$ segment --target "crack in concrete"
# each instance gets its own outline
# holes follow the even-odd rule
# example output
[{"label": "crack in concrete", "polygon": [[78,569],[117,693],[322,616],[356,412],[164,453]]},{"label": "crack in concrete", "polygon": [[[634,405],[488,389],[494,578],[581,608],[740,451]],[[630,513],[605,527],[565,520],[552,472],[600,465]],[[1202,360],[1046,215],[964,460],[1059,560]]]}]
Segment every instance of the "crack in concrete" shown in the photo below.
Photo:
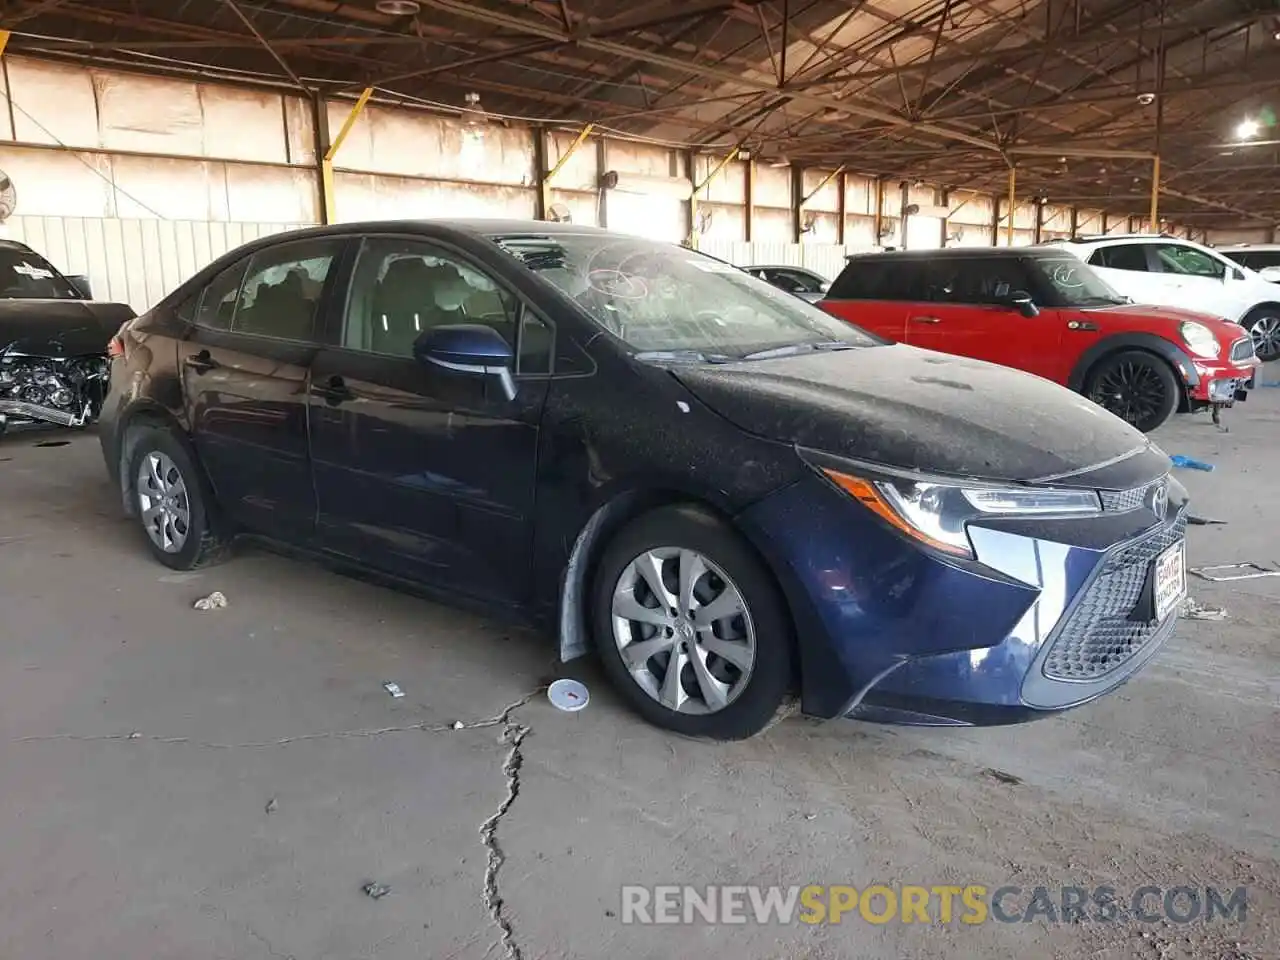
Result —
[{"label": "crack in concrete", "polygon": [[293,954],[281,954],[274,948],[270,941],[250,925],[246,923],[245,928],[246,932],[265,946],[270,956],[282,960],[297,960]]},{"label": "crack in concrete", "polygon": [[15,743],[57,741],[103,742],[108,741],[144,741],[168,744],[186,744],[213,749],[239,749],[272,747],[311,740],[372,738],[395,733],[419,731],[435,733],[484,728],[507,724],[512,711],[527,704],[547,688],[543,686],[524,696],[494,716],[471,722],[459,721],[443,724],[424,722],[405,725],[376,728],[321,732],[285,737],[272,740],[229,743],[205,741],[190,737],[169,737],[141,733],[89,735],[81,734],[52,734],[10,738]]},{"label": "crack in concrete", "polygon": [[493,814],[480,825],[479,834],[487,852],[487,857],[482,890],[482,899],[493,923],[501,933],[499,942],[504,949],[507,960],[523,960],[523,954],[515,941],[513,925],[504,910],[505,902],[498,889],[498,874],[506,858],[497,838],[498,826],[514,804],[520,789],[520,772],[523,761],[522,744],[531,731],[529,727],[511,718],[510,714],[522,704],[516,703],[507,708],[503,715],[503,740],[510,746],[502,767],[508,792]]},{"label": "crack in concrete", "polygon": [[[507,960],[523,960],[523,953],[515,941],[513,927],[505,912],[505,902],[498,889],[498,874],[506,858],[497,839],[498,826],[514,804],[520,789],[520,770],[523,762],[522,745],[532,728],[513,719],[512,714],[546,690],[546,685],[542,685],[508,705],[499,714],[476,721],[441,724],[422,723],[378,728],[314,733],[263,741],[224,743],[198,740],[190,737],[166,737],[138,732],[104,735],[55,734],[11,738],[11,742],[73,741],[91,742],[114,741],[144,741],[169,744],[185,744],[216,749],[264,748],[311,740],[369,738],[395,733],[418,731],[437,733],[487,728],[502,725],[502,741],[510,746],[502,766],[507,792],[495,812],[480,825],[479,833],[487,854],[482,890],[482,901],[501,937],[490,948],[502,945]],[[278,954],[267,940],[247,925],[246,930],[265,945],[272,956],[292,960],[292,956]]]}]

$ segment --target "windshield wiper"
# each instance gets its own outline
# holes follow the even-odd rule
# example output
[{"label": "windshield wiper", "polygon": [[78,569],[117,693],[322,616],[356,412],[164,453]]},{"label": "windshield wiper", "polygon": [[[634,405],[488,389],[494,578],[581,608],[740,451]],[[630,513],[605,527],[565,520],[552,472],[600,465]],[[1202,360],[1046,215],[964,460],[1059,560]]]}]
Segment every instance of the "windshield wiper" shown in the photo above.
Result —
[{"label": "windshield wiper", "polygon": [[633,355],[637,360],[695,363],[725,363],[732,362],[735,358],[722,354],[710,354],[702,351],[691,349],[683,350],[653,350],[639,352]]},{"label": "windshield wiper", "polygon": [[829,341],[813,341],[789,344],[745,354],[741,359],[746,360],[762,360],[795,355],[799,353],[818,351],[832,351],[846,349],[853,349],[855,345],[842,340],[833,340]]}]

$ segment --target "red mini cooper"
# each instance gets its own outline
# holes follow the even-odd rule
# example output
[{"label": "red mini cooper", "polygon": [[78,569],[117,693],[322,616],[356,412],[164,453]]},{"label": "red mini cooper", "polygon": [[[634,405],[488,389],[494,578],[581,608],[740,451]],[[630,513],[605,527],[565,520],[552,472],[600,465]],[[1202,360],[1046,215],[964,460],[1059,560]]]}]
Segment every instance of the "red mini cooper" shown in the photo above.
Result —
[{"label": "red mini cooper", "polygon": [[1111,289],[1090,267],[1070,255],[1047,248],[1024,248],[939,250],[854,255],[819,305],[828,312],[880,336],[924,348],[994,362],[1035,374],[1075,389],[1144,432],[1160,427],[1174,412],[1226,407],[1246,398],[1259,364],[1250,335],[1236,323],[1191,311],[1134,304]]}]

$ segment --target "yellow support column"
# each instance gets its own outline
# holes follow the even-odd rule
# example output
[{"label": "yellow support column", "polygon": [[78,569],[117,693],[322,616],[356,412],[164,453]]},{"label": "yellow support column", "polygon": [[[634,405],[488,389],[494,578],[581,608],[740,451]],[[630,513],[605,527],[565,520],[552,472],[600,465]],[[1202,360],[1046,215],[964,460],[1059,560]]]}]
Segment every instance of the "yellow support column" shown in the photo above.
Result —
[{"label": "yellow support column", "polygon": [[1016,200],[1016,168],[1010,164],[1008,178],[1008,217],[1006,230],[1007,246],[1013,247]]},{"label": "yellow support column", "polygon": [[324,201],[323,208],[325,223],[334,223],[335,199],[333,160],[373,93],[373,87],[364,89],[349,113],[337,136],[331,142],[321,160],[321,176]]},{"label": "yellow support column", "polygon": [[[583,144],[594,128],[594,124],[586,124],[565,152],[549,170],[543,174],[539,186],[541,204],[543,212],[545,218],[552,205],[550,190],[550,184],[552,180],[562,169],[579,147]],[[599,171],[600,175],[605,171]]]},{"label": "yellow support column", "polygon": [[698,249],[698,193],[707,187],[724,168],[736,158],[742,148],[740,144],[732,149],[723,157],[700,183],[696,183],[690,198],[690,225],[689,246],[693,249]]},{"label": "yellow support column", "polygon": [[1153,159],[1153,167],[1150,206],[1150,225],[1152,233],[1159,233],[1158,218],[1159,185],[1160,177],[1160,158],[1157,154]]}]

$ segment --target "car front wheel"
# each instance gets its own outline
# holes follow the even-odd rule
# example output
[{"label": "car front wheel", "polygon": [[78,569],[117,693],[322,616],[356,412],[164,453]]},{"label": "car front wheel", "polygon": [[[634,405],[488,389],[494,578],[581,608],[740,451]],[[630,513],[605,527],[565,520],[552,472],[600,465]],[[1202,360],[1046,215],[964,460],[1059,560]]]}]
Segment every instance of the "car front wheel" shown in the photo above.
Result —
[{"label": "car front wheel", "polygon": [[792,675],[792,626],[786,607],[769,571],[737,533],[709,512],[690,506],[660,508],[635,520],[622,530],[605,550],[594,584],[592,621],[603,665],[616,687],[639,713],[654,724],[690,736],[724,740],[744,739],[764,730],[789,710]]},{"label": "car front wheel", "polygon": [[1261,360],[1268,362],[1280,358],[1280,309],[1262,308],[1252,313],[1243,323],[1253,339],[1256,353]]},{"label": "car front wheel", "polygon": [[1176,411],[1179,401],[1179,385],[1170,366],[1157,356],[1141,351],[1123,351],[1103,360],[1090,374],[1085,391],[1088,398],[1123,419],[1142,432],[1150,432],[1160,426]]},{"label": "car front wheel", "polygon": [[152,553],[161,563],[175,570],[190,570],[213,563],[225,556],[228,544],[202,472],[185,444],[168,429],[158,426],[142,426],[128,437],[130,454],[126,472],[122,476]]}]

